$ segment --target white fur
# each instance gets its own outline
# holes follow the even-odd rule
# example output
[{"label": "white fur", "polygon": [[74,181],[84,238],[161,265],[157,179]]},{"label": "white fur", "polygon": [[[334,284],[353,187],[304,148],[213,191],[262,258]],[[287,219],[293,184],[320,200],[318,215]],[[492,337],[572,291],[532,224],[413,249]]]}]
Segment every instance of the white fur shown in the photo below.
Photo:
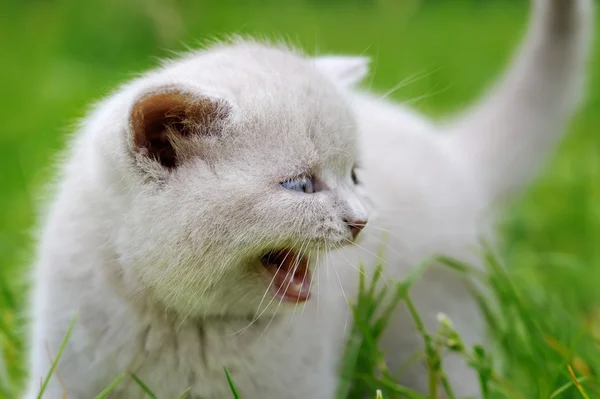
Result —
[{"label": "white fur", "polygon": [[[337,365],[349,316],[344,300],[355,292],[358,259],[373,263],[384,231],[390,231],[385,252],[388,274],[401,278],[423,258],[438,252],[476,263],[470,248],[488,228],[487,211],[494,201],[526,183],[557,140],[576,104],[588,50],[592,5],[590,0],[538,0],[529,39],[508,74],[486,100],[457,121],[441,127],[404,108],[351,88],[367,70],[363,60],[332,57],[311,60],[289,51],[244,41],[220,46],[169,64],[127,85],[97,107],[76,135],[40,240],[34,290],[30,383],[26,398],[35,398],[40,379],[50,367],[49,353],[54,357],[74,313],[79,311],[78,322],[57,369],[72,399],[93,397],[121,372],[134,372],[161,397],[175,397],[190,386],[190,398],[218,398],[229,397],[223,367],[229,368],[244,398],[332,398],[337,382]],[[225,102],[230,110],[222,138],[197,140],[191,148],[199,151],[173,172],[136,153],[131,140],[130,110],[142,97],[174,88],[205,100]],[[265,251],[281,245],[296,246],[318,261],[312,299],[300,306],[261,303],[267,284],[251,266]],[[482,340],[480,317],[458,278],[440,269],[432,269],[412,292],[430,327],[437,311],[447,312],[470,343]],[[421,346],[410,320],[400,311],[384,341],[393,369]],[[307,167],[314,169],[331,190],[305,197],[284,191],[277,182],[302,171]],[[326,256],[320,251],[347,243],[349,234],[343,218],[364,218],[367,204],[372,212],[359,247],[347,247]],[[450,358],[450,376],[459,395],[475,394],[476,379],[462,366]],[[143,392],[128,378],[114,391],[117,398],[143,398]],[[419,389],[424,389],[424,370],[415,368],[402,381]],[[62,398],[63,388],[55,375],[45,397]],[[360,186],[354,187],[349,172],[358,157]],[[249,323],[260,304],[265,311],[257,321]]]}]

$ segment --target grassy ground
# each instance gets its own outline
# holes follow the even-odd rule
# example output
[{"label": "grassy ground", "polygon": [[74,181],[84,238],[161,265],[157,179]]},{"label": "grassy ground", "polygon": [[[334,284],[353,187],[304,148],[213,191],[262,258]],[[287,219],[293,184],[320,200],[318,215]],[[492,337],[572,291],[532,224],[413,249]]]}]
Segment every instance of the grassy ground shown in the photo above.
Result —
[{"label": "grassy ground", "polygon": [[[0,117],[0,164],[2,180],[0,202],[0,398],[13,398],[22,378],[22,335],[25,268],[31,256],[30,230],[34,222],[34,203],[38,187],[51,176],[52,155],[62,147],[71,124],[84,114],[90,103],[102,97],[123,80],[156,64],[156,58],[214,36],[237,32],[286,37],[310,51],[364,53],[375,58],[372,86],[384,90],[415,74],[421,78],[394,94],[396,99],[411,101],[419,109],[439,115],[455,110],[473,98],[500,68],[523,31],[527,8],[525,1],[431,1],[424,5],[416,0],[259,1],[91,0],[84,2],[65,0],[44,1],[4,0],[0,6]],[[497,347],[493,363],[478,350],[465,349],[465,356],[479,369],[491,397],[537,398],[560,397],[586,397],[573,385],[568,366],[583,380],[581,388],[591,397],[597,396],[596,378],[600,372],[600,331],[600,306],[600,139],[600,68],[596,68],[589,90],[591,98],[576,120],[562,150],[536,185],[508,208],[501,228],[504,240],[500,254],[509,268],[502,272],[490,257],[491,274],[488,280],[502,304],[502,312],[493,312],[490,323]],[[385,377],[376,380],[376,350],[364,344],[359,330],[353,352],[360,361],[355,371],[371,375],[360,380],[373,392],[381,387],[387,397],[412,397]],[[448,344],[449,327],[433,337],[428,359],[434,365],[440,336]],[[370,323],[367,299],[359,309],[363,326]],[[348,388],[355,394],[364,388],[360,385]],[[436,377],[443,377],[443,371],[433,368]]]}]

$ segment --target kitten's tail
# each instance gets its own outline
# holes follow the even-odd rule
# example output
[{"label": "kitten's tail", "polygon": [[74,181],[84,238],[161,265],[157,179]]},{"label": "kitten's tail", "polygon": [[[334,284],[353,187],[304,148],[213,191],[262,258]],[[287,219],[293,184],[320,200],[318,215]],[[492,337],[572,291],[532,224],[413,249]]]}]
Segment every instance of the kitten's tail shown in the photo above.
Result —
[{"label": "kitten's tail", "polygon": [[560,138],[570,117],[576,109],[582,97],[593,28],[593,15],[594,9],[592,0],[534,0],[532,21],[521,49],[503,79],[498,82],[497,87],[471,110],[449,126],[451,134],[446,136],[452,146],[461,151],[467,164],[480,176],[491,199],[510,194],[524,185],[533,175]]}]

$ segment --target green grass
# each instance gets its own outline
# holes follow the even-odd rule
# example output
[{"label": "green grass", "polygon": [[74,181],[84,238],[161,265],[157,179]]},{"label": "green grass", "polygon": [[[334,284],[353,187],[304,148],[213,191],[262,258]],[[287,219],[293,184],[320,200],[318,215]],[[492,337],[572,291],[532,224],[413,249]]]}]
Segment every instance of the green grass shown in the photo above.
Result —
[{"label": "green grass", "polygon": [[[98,100],[128,78],[157,64],[156,59],[195,45],[210,37],[240,32],[269,37],[283,36],[310,51],[364,53],[374,58],[374,72],[369,84],[383,92],[411,75],[419,78],[392,95],[436,116],[451,112],[472,100],[503,65],[523,31],[527,8],[524,0],[461,0],[420,2],[416,0],[286,1],[94,0],[83,3],[75,0],[34,1],[6,0],[0,4],[0,121],[0,166],[2,170],[0,208],[0,398],[14,398],[23,381],[23,338],[26,268],[32,258],[31,231],[34,225],[36,200],[41,185],[50,180],[54,155],[62,148],[72,125]],[[595,61],[588,101],[574,122],[561,150],[534,186],[508,206],[500,228],[503,240],[497,256],[487,256],[488,272],[483,278],[502,307],[486,309],[495,348],[488,354],[478,348],[463,348],[446,319],[438,331],[423,332],[429,348],[422,356],[431,366],[432,380],[443,379],[443,353],[457,349],[476,370],[489,397],[526,398],[577,398],[598,396],[597,378],[600,368],[600,244],[600,69]],[[358,322],[349,343],[340,386],[341,398],[382,389],[383,398],[418,397],[395,384],[379,360],[376,342],[383,321],[373,316],[373,306],[384,307],[392,301],[408,303],[410,290],[398,290],[381,299],[366,295],[356,308]],[[503,258],[502,268],[495,259]]]}]

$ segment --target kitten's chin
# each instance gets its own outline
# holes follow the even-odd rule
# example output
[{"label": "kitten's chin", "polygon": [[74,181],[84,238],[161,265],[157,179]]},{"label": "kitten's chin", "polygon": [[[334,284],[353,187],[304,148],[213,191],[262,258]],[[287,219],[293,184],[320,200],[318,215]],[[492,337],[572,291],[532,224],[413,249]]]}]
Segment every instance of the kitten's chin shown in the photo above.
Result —
[{"label": "kitten's chin", "polygon": [[261,263],[266,270],[270,280],[269,284],[274,296],[282,301],[297,303],[306,301],[310,298],[310,294],[312,278],[308,257],[300,254],[291,249],[281,249],[274,251],[270,251],[261,258]]}]

